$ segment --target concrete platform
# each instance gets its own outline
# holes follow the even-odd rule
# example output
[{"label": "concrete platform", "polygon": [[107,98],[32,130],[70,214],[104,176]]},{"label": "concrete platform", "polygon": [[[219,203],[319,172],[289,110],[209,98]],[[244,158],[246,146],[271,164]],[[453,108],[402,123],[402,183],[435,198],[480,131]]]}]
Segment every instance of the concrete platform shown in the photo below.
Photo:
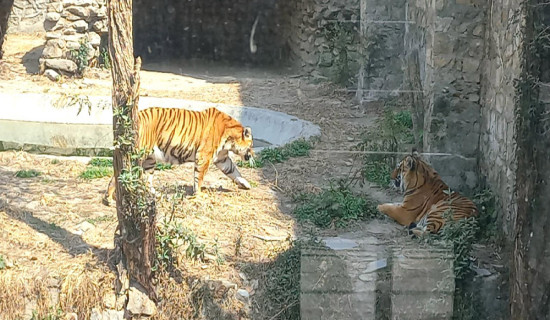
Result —
[{"label": "concrete platform", "polygon": [[324,238],[325,247],[307,247],[302,250],[301,259],[301,320],[327,320],[332,319],[347,320],[372,319],[443,320],[452,318],[455,283],[453,268],[453,257],[451,251],[444,248],[427,247],[402,237],[398,240],[390,234],[373,232],[377,228],[385,228],[383,223],[376,222],[373,228],[332,238]]},{"label": "concrete platform", "polygon": [[[68,96],[37,94],[14,94],[0,93],[1,106],[0,111],[0,149],[18,149],[64,155],[84,155],[101,154],[111,148],[113,143],[111,97],[82,97],[81,103],[71,104]],[[280,146],[299,138],[307,138],[321,134],[319,127],[311,123],[283,113],[260,108],[235,106],[177,99],[146,97],[140,97],[139,109],[144,109],[156,106],[182,108],[193,110],[202,110],[210,107],[214,107],[236,118],[244,125],[252,128],[256,147],[260,149],[267,146]],[[88,112],[88,101],[91,106],[91,112]],[[78,114],[81,104],[83,109]]]}]

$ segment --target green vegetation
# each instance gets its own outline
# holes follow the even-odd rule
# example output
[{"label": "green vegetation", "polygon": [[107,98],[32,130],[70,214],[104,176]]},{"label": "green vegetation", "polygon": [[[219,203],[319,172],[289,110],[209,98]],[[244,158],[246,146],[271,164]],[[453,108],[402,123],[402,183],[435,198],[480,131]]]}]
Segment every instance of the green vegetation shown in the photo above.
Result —
[{"label": "green vegetation", "polygon": [[331,185],[329,188],[317,194],[301,194],[295,198],[300,203],[293,212],[300,221],[310,221],[320,227],[328,227],[333,224],[338,227],[343,227],[354,221],[361,219],[370,219],[379,215],[375,204],[372,200],[354,195],[348,188],[342,185],[335,186]]},{"label": "green vegetation", "polygon": [[156,264],[154,267],[154,271],[161,269],[165,270],[171,267],[177,259],[178,249],[182,246],[187,245],[185,252],[186,257],[193,260],[203,260],[205,252],[205,245],[198,242],[194,233],[190,230],[184,227],[180,223],[173,221],[163,223],[156,234],[157,249]]},{"label": "green vegetation", "polygon": [[15,176],[19,178],[28,178],[37,177],[41,175],[41,171],[40,173],[39,171],[32,169],[28,170],[20,170],[15,173]]},{"label": "green vegetation", "polygon": [[112,159],[96,158],[91,159],[86,168],[80,175],[81,178],[86,179],[95,179],[102,178],[106,176],[110,176],[113,175]]},{"label": "green vegetation", "polygon": [[161,171],[165,170],[169,170],[173,169],[173,168],[172,164],[166,163],[156,163],[155,169]]},{"label": "green vegetation", "polygon": [[[363,134],[362,142],[357,146],[356,150],[367,151],[382,151],[393,152],[404,151],[406,146],[414,143],[413,124],[410,111],[405,110],[399,111],[387,111],[378,119],[377,125],[374,129]],[[390,180],[390,175],[400,158],[390,154],[365,154],[362,175],[366,180],[377,184],[383,187],[388,187]]]},{"label": "green vegetation", "polygon": [[41,316],[35,311],[32,312],[32,316],[31,320],[59,320],[63,319],[63,312],[59,307],[58,309],[54,311],[53,308],[50,308],[50,312],[46,315],[45,316]]},{"label": "green vegetation", "polygon": [[94,158],[90,160],[89,164],[90,166],[101,167],[112,167],[113,165],[112,159],[100,158]]},{"label": "green vegetation", "polygon": [[309,151],[314,147],[311,142],[304,139],[299,139],[292,142],[281,147],[269,148],[265,148],[257,155],[256,159],[252,162],[237,161],[237,165],[240,167],[255,168],[260,168],[264,166],[264,164],[268,162],[273,163],[280,163],[294,157],[298,157],[305,156],[309,155]]},{"label": "green vegetation", "polygon": [[84,39],[80,42],[80,48],[71,50],[71,56],[74,62],[76,63],[78,70],[79,73],[82,74],[89,64],[88,60],[90,48],[89,43],[86,38],[82,38]]},{"label": "green vegetation", "polygon": [[110,69],[111,67],[111,62],[108,50],[105,47],[101,49],[99,57],[99,66],[105,69]]},{"label": "green vegetation", "polygon": [[6,262],[3,255],[0,255],[0,270],[2,270],[6,268]]},{"label": "green vegetation", "polygon": [[113,221],[115,218],[112,216],[105,215],[105,216],[96,217],[94,218],[90,218],[86,219],[87,222],[95,226],[97,224],[103,222]]}]

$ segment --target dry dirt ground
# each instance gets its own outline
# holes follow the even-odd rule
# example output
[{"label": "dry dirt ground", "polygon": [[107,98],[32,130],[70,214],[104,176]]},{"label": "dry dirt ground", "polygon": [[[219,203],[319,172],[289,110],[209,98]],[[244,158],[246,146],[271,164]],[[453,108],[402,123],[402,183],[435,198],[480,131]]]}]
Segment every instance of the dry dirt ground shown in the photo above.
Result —
[{"label": "dry dirt ground", "polygon": [[[310,155],[260,169],[241,169],[241,173],[255,186],[250,191],[240,190],[213,167],[207,174],[205,184],[208,196],[205,200],[194,201],[182,196],[192,183],[190,166],[183,166],[156,174],[155,182],[159,195],[158,203],[160,219],[173,216],[197,236],[197,240],[205,246],[206,256],[202,262],[182,258],[177,260],[180,274],[164,280],[159,289],[167,299],[159,304],[161,319],[199,317],[202,305],[194,300],[205,296],[197,282],[216,287],[216,279],[228,281],[252,293],[252,302],[249,307],[237,300],[214,297],[220,318],[270,318],[280,310],[264,310],[254,302],[259,274],[244,274],[241,270],[244,265],[266,266],[291,245],[291,241],[302,234],[304,226],[298,226],[291,214],[292,208],[291,195],[301,191],[314,191],[326,186],[330,180],[346,176],[358,168],[361,162],[347,154],[333,154],[322,150],[348,150],[359,142],[359,136],[377,117],[377,105],[366,108],[358,106],[349,95],[328,84],[315,84],[286,70],[277,72],[172,60],[169,64],[143,64],[141,93],[145,96],[170,97],[238,105],[256,106],[284,112],[312,122],[321,127],[321,136]],[[6,259],[7,267],[0,275],[0,310],[5,310],[0,317],[9,319],[31,314],[33,310],[46,315],[49,305],[60,305],[63,312],[77,312],[80,319],[87,319],[93,307],[113,307],[112,287],[114,275],[109,263],[113,247],[113,235],[117,224],[115,208],[101,205],[101,198],[110,178],[86,180],[79,177],[88,159],[56,158],[12,151],[0,153],[0,254]],[[110,95],[110,74],[108,70],[89,70],[83,79],[64,79],[56,83],[38,74],[37,60],[44,42],[42,35],[17,35],[9,34],[5,43],[5,59],[0,62],[0,92],[25,92],[70,93],[76,95]],[[16,178],[16,171],[35,169],[43,174],[33,178]],[[387,197],[386,193],[370,189],[379,200]],[[32,304],[25,302],[36,295],[42,297]],[[337,230],[324,230],[324,234],[335,234]]]}]

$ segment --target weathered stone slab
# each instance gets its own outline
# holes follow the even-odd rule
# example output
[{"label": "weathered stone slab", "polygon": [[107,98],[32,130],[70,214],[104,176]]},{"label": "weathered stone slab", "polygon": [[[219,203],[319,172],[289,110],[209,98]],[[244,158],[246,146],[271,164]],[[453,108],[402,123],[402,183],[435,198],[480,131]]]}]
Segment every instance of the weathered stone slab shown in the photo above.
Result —
[{"label": "weathered stone slab", "polygon": [[451,319],[453,312],[453,304],[455,284],[453,264],[453,257],[450,251],[442,249],[430,248],[402,248],[393,250],[391,305],[392,319],[406,319],[410,320],[419,319]]}]

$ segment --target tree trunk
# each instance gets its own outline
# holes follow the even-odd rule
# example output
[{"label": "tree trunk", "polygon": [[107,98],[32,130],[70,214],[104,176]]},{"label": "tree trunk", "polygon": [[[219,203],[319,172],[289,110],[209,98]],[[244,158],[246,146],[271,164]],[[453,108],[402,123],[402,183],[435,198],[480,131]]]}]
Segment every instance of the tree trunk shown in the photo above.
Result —
[{"label": "tree trunk", "polygon": [[3,55],[3,46],[4,40],[7,30],[9,17],[12,9],[14,0],[0,0],[0,59],[2,59]]},{"label": "tree trunk", "polygon": [[[113,82],[112,98],[114,141],[115,146],[113,159],[114,173],[116,181],[116,202],[118,222],[118,233],[115,237],[115,244],[118,254],[119,284],[127,284],[128,280],[138,282],[147,292],[150,298],[156,300],[155,288],[152,282],[152,271],[155,255],[155,234],[156,210],[154,198],[150,193],[143,178],[143,172],[140,165],[142,160],[137,145],[138,124],[137,119],[140,80],[139,75],[141,64],[140,58],[134,59],[132,31],[132,0],[109,0],[109,48],[112,65],[111,69]],[[126,271],[130,279],[124,279]]]}]

